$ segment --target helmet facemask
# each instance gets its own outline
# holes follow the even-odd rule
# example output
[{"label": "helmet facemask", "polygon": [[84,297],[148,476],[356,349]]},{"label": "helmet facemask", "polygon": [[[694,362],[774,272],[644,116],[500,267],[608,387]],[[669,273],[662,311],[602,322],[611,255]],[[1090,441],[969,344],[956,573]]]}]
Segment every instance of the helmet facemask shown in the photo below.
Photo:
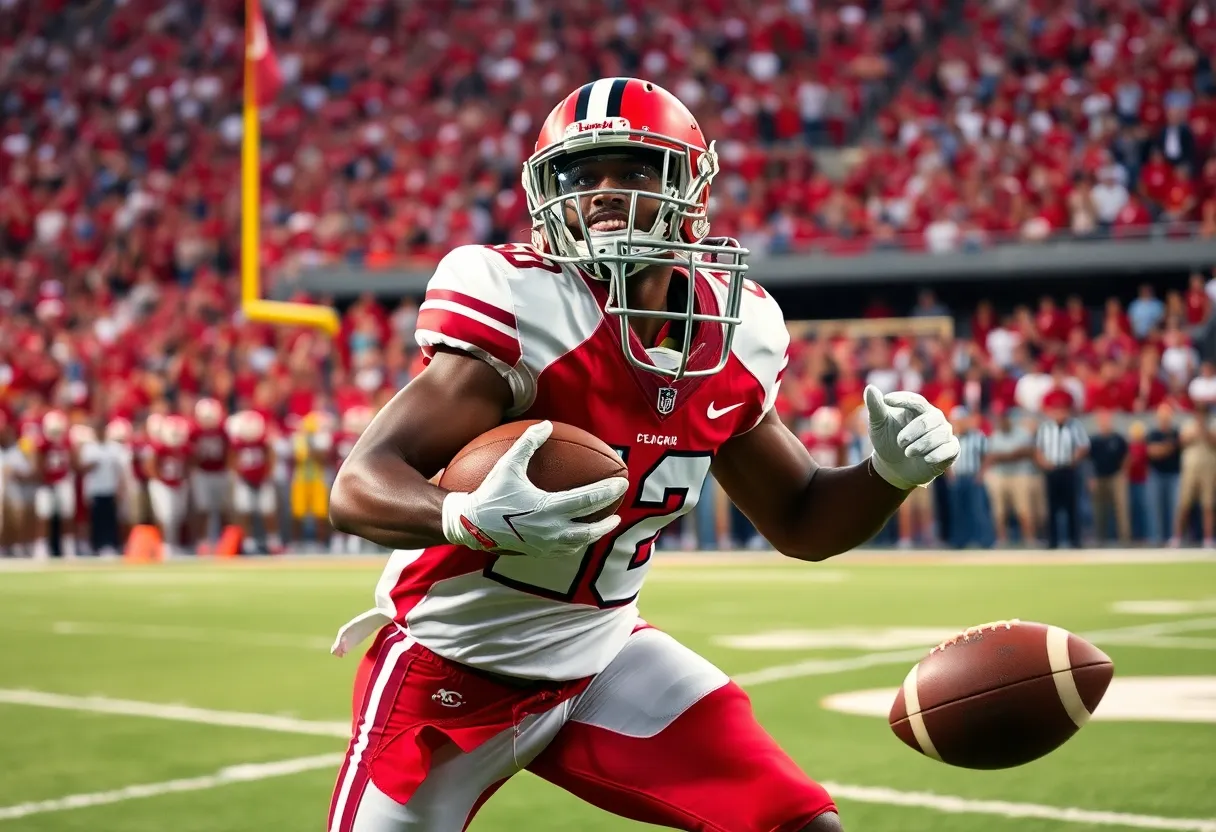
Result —
[{"label": "helmet facemask", "polygon": [[[523,179],[533,223],[534,242],[554,261],[575,264],[594,277],[609,283],[605,313],[617,317],[623,352],[635,367],[675,379],[716,374],[726,365],[739,315],[747,250],[703,237],[708,231],[706,190],[718,171],[717,157],[712,144],[706,149],[644,131],[621,129],[580,133],[534,155],[525,165]],[[579,190],[562,181],[563,173],[582,160],[623,156],[635,159],[643,156],[658,171],[662,188],[656,191],[616,188]],[[651,266],[685,269],[689,277],[688,290],[676,309],[648,310],[628,306],[628,280]],[[583,200],[602,194],[617,194],[624,198],[625,227],[617,231],[592,231],[582,208]],[[671,336],[663,346],[647,349],[651,361],[641,360],[630,345],[631,319],[656,318],[671,323]],[[723,348],[717,360],[696,370],[688,369],[696,326],[702,324],[718,325],[724,328]],[[729,288],[720,315],[696,312],[696,282],[709,269]],[[639,200],[657,201],[659,207],[649,228],[638,228]],[[575,236],[568,226],[573,217],[581,233]],[[697,159],[695,176],[689,158]]]}]

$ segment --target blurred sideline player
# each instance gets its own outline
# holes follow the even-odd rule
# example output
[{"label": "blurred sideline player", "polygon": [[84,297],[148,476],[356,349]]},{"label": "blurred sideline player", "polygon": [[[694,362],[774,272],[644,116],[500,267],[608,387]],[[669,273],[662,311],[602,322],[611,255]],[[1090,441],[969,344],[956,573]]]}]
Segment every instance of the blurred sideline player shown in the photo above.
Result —
[{"label": "blurred sideline player", "polygon": [[824,405],[818,408],[811,415],[807,429],[801,438],[815,462],[822,467],[839,467],[846,462],[846,448],[848,440],[843,431],[842,415],[837,407]]},{"label": "blurred sideline player", "polygon": [[259,542],[255,535],[254,516],[258,516],[265,538],[261,547],[267,553],[280,553],[283,549],[278,527],[276,490],[270,476],[275,462],[264,417],[255,410],[243,410],[228,419],[230,465],[233,475],[232,505],[236,518],[243,531],[243,551],[247,554],[258,552]]},{"label": "blurred sideline player", "polygon": [[129,419],[118,417],[107,422],[104,433],[106,441],[114,444],[121,452],[121,469],[117,505],[118,538],[121,543],[127,540],[132,526],[142,521],[139,515],[143,501],[142,488],[142,478],[135,458],[134,429]]},{"label": "blurred sideline player", "polygon": [[149,491],[149,465],[153,452],[153,448],[160,438],[160,431],[166,417],[162,413],[154,412],[149,414],[131,440],[132,468],[137,485],[137,490],[135,498],[128,507],[128,517],[132,525],[155,523],[151,510]]},{"label": "blurred sideline player", "polygon": [[190,423],[183,417],[169,414],[154,423],[155,430],[149,430],[149,442],[144,459],[151,513],[162,534],[166,558],[181,553],[188,506],[188,485],[190,469]]},{"label": "blurred sideline player", "polygon": [[303,542],[305,521],[312,519],[316,545],[322,552],[330,543],[328,500],[332,479],[334,452],[334,437],[328,415],[314,410],[301,418],[298,426],[291,438],[292,454],[292,466],[290,490],[290,504],[294,524],[293,537],[298,542]]},{"label": "blurred sideline player", "polygon": [[33,456],[34,478],[36,489],[34,497],[37,523],[34,558],[43,560],[49,557],[49,532],[52,519],[58,518],[60,553],[66,560],[77,556],[76,525],[77,502],[76,495],[76,459],[69,440],[69,419],[62,410],[49,410],[42,418],[39,432],[34,442]]},{"label": "blurred sideline player", "polygon": [[31,487],[33,471],[29,456],[33,442],[27,437],[19,437],[16,424],[0,411],[0,525],[0,555],[28,556],[32,528],[29,519],[31,502]]},{"label": "blurred sideline player", "polygon": [[[368,406],[356,406],[348,409],[341,417],[341,427],[335,438],[334,449],[336,469],[340,470],[342,465],[349,456],[360,436],[370,423],[375,412]],[[358,554],[361,549],[362,539],[355,535],[331,531],[330,553]]]},{"label": "blurred sideline player", "polygon": [[97,433],[88,423],[78,422],[70,426],[68,434],[70,446],[75,464],[75,475],[73,484],[75,511],[75,532],[78,554],[92,554],[93,522],[92,507],[90,501],[90,494],[84,489],[90,474],[96,465],[88,459],[90,446],[97,444]]},{"label": "blurred sideline player", "polygon": [[228,437],[225,431],[223,406],[215,398],[202,398],[195,405],[190,437],[191,463],[191,535],[202,551],[210,551],[227,521],[227,509],[231,482],[227,468],[228,458]]},{"label": "blurred sideline player", "polygon": [[[843,828],[830,795],[804,773],[759,725],[743,690],[714,665],[638,618],[637,600],[659,532],[694,508],[709,472],[774,548],[799,560],[820,561],[872,538],[914,488],[930,482],[950,465],[959,447],[943,414],[917,394],[864,391],[874,454],[858,466],[820,467],[772,409],[787,360],[788,332],[776,301],[744,275],[746,253],[733,241],[708,238],[709,188],[718,171],[717,156],[689,111],[673,95],[642,79],[598,79],[569,94],[549,115],[523,172],[534,245],[457,247],[440,262],[420,309],[416,336],[429,363],[376,417],[341,468],[331,498],[336,528],[395,549],[375,592],[376,607],[344,626],[333,649],[338,655],[379,631],[356,674],[353,735],[331,799],[329,832],[459,832],[505,780],[524,768],[608,812],[668,828],[722,832],[838,832]],[[527,478],[528,459],[552,431],[550,419],[585,428],[618,450],[630,474],[557,494],[540,491]],[[471,493],[448,492],[428,482],[467,443],[503,421],[537,418]],[[617,514],[596,523],[577,520],[624,497]]]}]

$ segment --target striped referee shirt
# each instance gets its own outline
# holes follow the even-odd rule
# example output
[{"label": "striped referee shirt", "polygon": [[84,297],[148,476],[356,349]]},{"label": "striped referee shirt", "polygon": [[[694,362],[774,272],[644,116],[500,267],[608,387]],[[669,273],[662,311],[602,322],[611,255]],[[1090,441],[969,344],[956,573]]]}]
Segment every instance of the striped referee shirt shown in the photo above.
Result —
[{"label": "striped referee shirt", "polygon": [[1041,453],[1049,468],[1074,467],[1077,450],[1089,448],[1089,439],[1085,430],[1077,419],[1069,419],[1062,424],[1049,420],[1042,422],[1037,430],[1035,443],[1037,450]]},{"label": "striped referee shirt", "polygon": [[970,430],[958,437],[959,438],[960,452],[952,467],[957,476],[967,476],[974,477],[978,476],[982,465],[983,459],[988,449],[988,437],[980,430]]}]

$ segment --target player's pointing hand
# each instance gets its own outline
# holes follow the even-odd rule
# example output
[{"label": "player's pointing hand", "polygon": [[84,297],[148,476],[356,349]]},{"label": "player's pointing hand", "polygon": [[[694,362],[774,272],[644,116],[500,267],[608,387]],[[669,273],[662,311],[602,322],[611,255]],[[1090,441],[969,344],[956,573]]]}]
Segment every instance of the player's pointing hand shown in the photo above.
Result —
[{"label": "player's pointing hand", "polygon": [[950,467],[959,452],[959,442],[943,412],[932,405],[920,394],[903,391],[882,395],[876,386],[870,385],[865,388],[864,396],[869,418],[869,433],[874,448],[872,459],[874,470],[894,487],[905,490],[926,485]]}]

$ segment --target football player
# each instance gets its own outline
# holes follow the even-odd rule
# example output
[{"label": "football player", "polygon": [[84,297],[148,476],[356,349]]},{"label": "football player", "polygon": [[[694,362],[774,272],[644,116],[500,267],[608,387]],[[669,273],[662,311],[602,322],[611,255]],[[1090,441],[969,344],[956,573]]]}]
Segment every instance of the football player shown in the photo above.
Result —
[{"label": "football player", "polygon": [[[341,419],[341,428],[335,438],[334,449],[336,465],[339,470],[352,451],[357,441],[372,419],[374,412],[369,406],[354,406],[343,413]],[[358,536],[342,533],[332,533],[330,551],[335,554],[343,552],[356,555],[361,549],[362,541]]]},{"label": "football player", "polygon": [[59,528],[60,553],[64,559],[75,558],[77,553],[76,542],[76,459],[69,437],[69,418],[62,410],[50,410],[43,416],[34,445],[35,506],[37,525],[34,558],[44,560],[49,557],[48,539],[51,519],[58,518]]},{"label": "football player", "polygon": [[291,511],[295,527],[293,536],[296,541],[304,541],[304,524],[310,517],[314,524],[315,546],[322,551],[328,546],[330,535],[328,512],[328,496],[333,474],[334,438],[327,413],[313,411],[301,418],[299,425],[292,437]]},{"label": "football player", "polygon": [[29,457],[33,446],[32,436],[18,434],[19,423],[4,416],[0,410],[0,470],[0,480],[3,484],[0,496],[0,511],[3,515],[3,544],[8,554],[24,557],[29,554],[28,547],[32,530],[29,515],[31,501],[33,469]]},{"label": "football player", "polygon": [[224,428],[223,406],[215,398],[202,398],[195,405],[190,437],[190,449],[193,468],[191,472],[192,538],[205,550],[212,549],[225,522],[230,483],[227,467],[228,455],[228,438]]},{"label": "football player", "polygon": [[96,465],[90,459],[92,452],[90,448],[97,444],[97,434],[92,426],[83,422],[72,423],[68,432],[68,440],[75,466],[74,488],[75,526],[78,554],[93,554],[93,520],[90,494],[84,489],[89,484],[90,476]]},{"label": "football player", "polygon": [[188,498],[187,486],[190,468],[190,423],[184,416],[168,415],[157,421],[154,434],[150,428],[151,443],[144,458],[151,512],[162,533],[165,556],[170,557],[180,552],[184,524],[187,518]]},{"label": "football player", "polygon": [[[354,731],[332,798],[328,830],[459,832],[503,781],[524,768],[611,813],[683,830],[833,832],[842,829],[833,799],[786,755],[756,721],[745,692],[713,664],[638,618],[637,598],[660,530],[693,507],[710,473],[776,549],[797,560],[818,561],[852,549],[880,529],[912,489],[931,481],[950,465],[959,448],[944,415],[917,394],[865,392],[875,453],[860,466],[820,468],[773,410],[790,340],[780,308],[766,291],[745,277],[745,252],[731,241],[710,238],[707,210],[719,159],[691,113],[671,94],[644,79],[607,78],[577,88],[550,113],[523,174],[534,230],[532,245],[457,247],[440,262],[420,309],[416,337],[430,363],[375,418],[340,471],[333,489],[331,515],[338,529],[396,549],[376,589],[376,607],[343,627],[333,649],[340,655],[379,630],[356,675]],[[550,434],[551,421],[528,428],[472,493],[449,492],[428,482],[470,439],[519,416],[565,422],[588,430],[619,450],[629,475],[554,494],[537,489],[527,478],[528,459]],[[597,523],[575,522],[624,496],[619,513]]]},{"label": "football player", "polygon": [[265,537],[263,551],[276,554],[282,551],[282,542],[278,531],[276,490],[271,480],[274,458],[264,417],[256,410],[243,410],[229,418],[230,466],[234,474],[233,507],[243,531],[243,551],[247,554],[256,553],[258,546],[254,526],[254,516],[258,515]]},{"label": "football player", "polygon": [[135,461],[134,431],[132,423],[124,417],[115,417],[106,424],[104,432],[105,440],[111,443],[118,449],[121,462],[118,495],[118,538],[120,542],[127,540],[131,528],[141,522],[140,511],[142,503],[142,473]]},{"label": "football player", "polygon": [[166,415],[159,412],[152,412],[145,418],[141,430],[131,439],[132,467],[133,475],[137,486],[134,497],[134,503],[128,510],[132,525],[155,523],[151,510],[149,488],[150,480],[148,474],[154,448],[160,441]]},{"label": "football player", "polygon": [[808,428],[800,438],[813,459],[820,467],[838,467],[845,463],[847,438],[844,434],[841,415],[839,409],[833,406],[824,405],[818,408],[813,412],[809,420]]}]

